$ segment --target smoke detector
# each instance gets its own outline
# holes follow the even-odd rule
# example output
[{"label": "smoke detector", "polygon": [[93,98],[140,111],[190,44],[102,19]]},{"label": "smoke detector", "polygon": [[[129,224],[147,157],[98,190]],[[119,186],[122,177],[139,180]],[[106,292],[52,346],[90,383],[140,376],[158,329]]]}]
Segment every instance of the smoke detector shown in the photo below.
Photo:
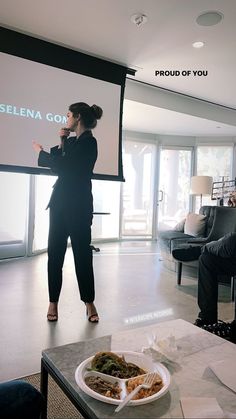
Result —
[{"label": "smoke detector", "polygon": [[131,22],[135,24],[135,25],[139,27],[143,25],[147,22],[147,16],[145,14],[139,13],[140,14],[135,14],[131,16]]}]

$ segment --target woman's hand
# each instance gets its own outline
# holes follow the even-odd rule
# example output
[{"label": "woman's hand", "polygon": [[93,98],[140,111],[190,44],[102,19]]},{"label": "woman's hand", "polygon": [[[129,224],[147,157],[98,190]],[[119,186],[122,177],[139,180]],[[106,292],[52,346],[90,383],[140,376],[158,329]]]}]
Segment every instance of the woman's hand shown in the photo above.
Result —
[{"label": "woman's hand", "polygon": [[59,146],[59,148],[62,148],[63,150],[64,146],[64,142],[66,139],[70,134],[70,130],[68,128],[64,127],[60,129],[59,134],[60,135],[61,143]]},{"label": "woman's hand", "polygon": [[38,144],[35,140],[33,142],[32,140],[33,150],[34,148],[35,152],[40,153],[41,149],[42,151],[43,149],[42,145]]},{"label": "woman's hand", "polygon": [[70,130],[68,128],[64,127],[62,128],[61,128],[59,132],[59,136],[62,138],[63,137],[68,137],[70,134]]}]

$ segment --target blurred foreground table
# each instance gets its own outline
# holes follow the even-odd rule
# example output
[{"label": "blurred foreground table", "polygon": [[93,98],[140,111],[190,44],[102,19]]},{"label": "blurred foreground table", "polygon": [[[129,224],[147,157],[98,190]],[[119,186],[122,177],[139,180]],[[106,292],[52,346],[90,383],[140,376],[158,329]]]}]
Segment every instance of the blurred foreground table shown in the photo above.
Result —
[{"label": "blurred foreground table", "polygon": [[[155,418],[183,418],[179,400],[183,397],[212,397],[216,399],[223,410],[236,412],[236,394],[221,383],[209,367],[210,363],[217,361],[228,359],[232,360],[232,369],[236,364],[236,346],[181,319],[152,324],[148,326],[124,331],[103,337],[61,346],[42,351],[41,372],[41,390],[47,401],[47,391],[48,373],[52,377],[84,417],[93,419],[118,418],[134,419]],[[141,352],[142,348],[148,346],[148,341],[152,335],[156,335],[157,339],[165,339],[171,335],[175,336],[180,355],[176,362],[169,362],[165,363],[171,374],[171,384],[168,393],[154,402],[137,407],[126,407],[119,413],[114,413],[115,405],[111,405],[95,400],[80,390],[76,383],[74,376],[77,366],[83,361],[97,352],[102,351],[128,350]],[[43,419],[47,417],[44,411]]]}]

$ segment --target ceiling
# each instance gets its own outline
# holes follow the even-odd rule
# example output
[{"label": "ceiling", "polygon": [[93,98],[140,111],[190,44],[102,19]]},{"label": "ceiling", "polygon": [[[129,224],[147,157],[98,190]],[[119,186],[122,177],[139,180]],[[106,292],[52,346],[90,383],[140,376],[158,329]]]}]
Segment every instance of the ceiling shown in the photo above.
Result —
[{"label": "ceiling", "polygon": [[231,125],[221,123],[207,119],[205,119],[173,111],[136,102],[129,100],[125,100],[124,105],[123,120],[123,124],[126,129],[132,131],[137,131],[137,119],[139,126],[139,132],[162,134],[163,135],[169,135],[203,137],[212,136],[216,137],[227,136],[234,137],[236,134],[236,127]]},{"label": "ceiling", "polygon": [[[133,79],[217,104],[236,109],[236,85],[235,81],[236,67],[236,0],[87,0],[71,0],[67,2],[60,0],[41,0],[37,2],[30,0],[1,0],[1,25],[80,51],[121,64],[136,70],[136,76],[128,76]],[[181,135],[196,135],[236,136],[236,126],[216,122],[127,100],[124,109],[124,128],[146,132]],[[222,22],[214,26],[199,26],[195,20],[202,12],[217,11],[223,14]],[[147,17],[147,23],[138,27],[130,19],[134,13],[144,13]],[[167,76],[155,76],[155,70],[172,71],[179,71],[181,75]],[[206,45],[200,49],[194,49],[191,44],[196,41],[203,41]],[[193,72],[200,70],[207,72],[206,76],[194,76]],[[181,73],[187,70],[192,73],[188,76]]]}]

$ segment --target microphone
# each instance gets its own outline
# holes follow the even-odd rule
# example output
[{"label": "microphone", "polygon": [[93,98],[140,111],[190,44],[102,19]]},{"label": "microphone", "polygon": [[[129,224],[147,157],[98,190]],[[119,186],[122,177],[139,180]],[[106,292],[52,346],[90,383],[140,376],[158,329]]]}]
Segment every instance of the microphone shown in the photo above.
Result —
[{"label": "microphone", "polygon": [[62,156],[66,155],[65,154],[65,149],[64,151],[65,146],[65,142],[69,135],[70,135],[70,131],[67,127],[63,127],[62,129],[61,127],[61,133],[64,135],[60,135],[61,143],[62,152]]},{"label": "microphone", "polygon": [[67,139],[67,136],[65,135],[61,136],[60,135],[61,142],[62,156],[66,155],[65,154],[64,148],[66,139]]}]

